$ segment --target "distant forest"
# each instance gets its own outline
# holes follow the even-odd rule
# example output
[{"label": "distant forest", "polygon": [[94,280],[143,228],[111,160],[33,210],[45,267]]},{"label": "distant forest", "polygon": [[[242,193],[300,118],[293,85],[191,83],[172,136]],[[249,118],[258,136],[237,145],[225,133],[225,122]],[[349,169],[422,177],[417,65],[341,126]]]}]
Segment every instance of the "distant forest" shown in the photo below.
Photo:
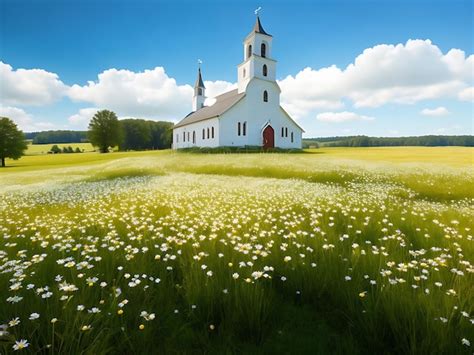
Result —
[{"label": "distant forest", "polygon": [[87,142],[87,131],[58,130],[52,130],[48,131],[36,132],[25,133],[26,139],[31,140],[33,144],[45,144],[68,143],[78,143]]},{"label": "distant forest", "polygon": [[426,136],[398,137],[379,137],[357,136],[341,136],[318,138],[313,138],[303,139],[303,148],[316,147],[320,146],[329,147],[368,147],[391,146],[468,146],[470,147],[474,146],[474,136],[470,135],[456,136],[448,136],[428,135]]},{"label": "distant forest", "polygon": [[[120,150],[143,150],[166,149],[171,147],[172,139],[172,131],[173,123],[162,121],[155,121],[140,119],[124,119],[120,121],[122,129],[122,138],[119,147]],[[79,143],[88,142],[87,131],[57,130],[53,131],[46,131],[25,133],[26,139],[31,140],[33,144],[42,144]]]}]

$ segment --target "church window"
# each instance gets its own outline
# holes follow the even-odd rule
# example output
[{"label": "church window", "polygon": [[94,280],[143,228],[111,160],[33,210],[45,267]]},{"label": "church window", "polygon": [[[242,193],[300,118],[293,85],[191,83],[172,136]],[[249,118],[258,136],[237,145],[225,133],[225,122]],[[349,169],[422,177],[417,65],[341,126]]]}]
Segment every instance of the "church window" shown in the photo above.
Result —
[{"label": "church window", "polygon": [[193,131],[193,138],[192,136],[193,140],[193,144],[197,143],[196,142],[196,133],[197,132]]},{"label": "church window", "polygon": [[247,56],[247,58],[250,58],[252,54],[252,45],[250,45],[252,44],[248,45]]},{"label": "church window", "polygon": [[198,88],[198,94],[199,96],[203,95],[202,88]]},{"label": "church window", "polygon": [[295,142],[294,141],[294,134],[295,133],[291,132],[291,143]]},{"label": "church window", "polygon": [[245,79],[246,75],[246,70],[244,67],[243,72],[243,76]]},{"label": "church window", "polygon": [[263,71],[262,69],[263,73],[263,77],[264,76],[266,77],[268,73],[267,65],[265,63],[263,66]]},{"label": "church window", "polygon": [[210,137],[210,131],[208,127],[207,129],[207,139],[211,138]]},{"label": "church window", "polygon": [[289,128],[285,127],[285,137],[288,137],[288,129]]},{"label": "church window", "polygon": [[190,139],[190,132],[187,132],[187,140],[189,143]]},{"label": "church window", "polygon": [[266,45],[267,44],[263,43],[261,45],[261,57],[265,58],[266,56]]},{"label": "church window", "polygon": [[205,130],[203,127],[202,132],[202,138],[204,141],[205,137]]},{"label": "church window", "polygon": [[268,102],[268,92],[265,90],[263,93],[263,100],[264,102]]},{"label": "church window", "polygon": [[242,128],[242,135],[245,136],[246,136],[246,122],[244,122]]},{"label": "church window", "polygon": [[281,137],[284,137],[284,127],[282,127],[281,130]]},{"label": "church window", "polygon": [[183,132],[183,142],[187,141],[186,140],[186,135],[185,134],[187,133]]},{"label": "church window", "polygon": [[214,138],[214,127],[211,127],[211,137]]},{"label": "church window", "polygon": [[238,122],[237,127],[237,133],[239,137],[241,134],[241,124],[242,123]]}]

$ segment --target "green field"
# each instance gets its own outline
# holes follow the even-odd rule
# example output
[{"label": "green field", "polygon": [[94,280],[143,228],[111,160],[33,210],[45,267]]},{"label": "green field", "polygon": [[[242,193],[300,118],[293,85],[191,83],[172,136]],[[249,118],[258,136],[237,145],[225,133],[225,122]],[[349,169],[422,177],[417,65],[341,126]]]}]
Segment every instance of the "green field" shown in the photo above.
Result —
[{"label": "green field", "polygon": [[473,148],[448,147],[444,148],[403,147],[395,148],[321,148],[297,154],[196,154],[167,151],[64,154],[26,156],[17,161],[7,160],[7,168],[0,169],[0,287],[3,291],[0,303],[0,350],[9,353],[15,340],[27,339],[29,352],[74,354],[133,353],[236,353],[445,354],[472,353],[474,339]]},{"label": "green field", "polygon": [[[48,154],[48,153],[55,144],[28,144],[26,155],[35,155]],[[71,146],[74,149],[78,148],[82,150],[84,150],[84,152],[90,152],[94,151],[94,150],[93,146],[89,143],[58,143],[57,146],[62,149],[63,147],[67,147]]]}]

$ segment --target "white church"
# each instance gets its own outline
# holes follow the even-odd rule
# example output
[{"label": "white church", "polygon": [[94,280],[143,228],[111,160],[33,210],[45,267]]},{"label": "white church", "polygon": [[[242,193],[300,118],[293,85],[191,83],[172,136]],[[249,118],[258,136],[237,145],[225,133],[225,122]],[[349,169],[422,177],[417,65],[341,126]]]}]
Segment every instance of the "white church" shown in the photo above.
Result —
[{"label": "white church", "polygon": [[200,68],[194,89],[193,104],[193,111],[173,127],[173,149],[196,147],[229,147],[260,146],[264,148],[301,148],[303,130],[280,105],[280,88],[276,81],[276,60],[272,58],[272,36],[263,29],[258,15],[254,28],[244,41],[244,61],[237,67],[238,77],[238,88],[217,96],[214,104],[210,106],[204,106],[205,97],[205,88]]}]

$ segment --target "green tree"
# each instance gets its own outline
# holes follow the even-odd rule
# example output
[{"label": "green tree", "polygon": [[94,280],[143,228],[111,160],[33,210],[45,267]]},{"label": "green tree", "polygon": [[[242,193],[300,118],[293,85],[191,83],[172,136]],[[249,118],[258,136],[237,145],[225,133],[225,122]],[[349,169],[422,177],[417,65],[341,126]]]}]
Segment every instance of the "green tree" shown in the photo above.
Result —
[{"label": "green tree", "polygon": [[121,140],[121,127],[115,113],[108,110],[101,110],[94,115],[89,124],[88,136],[92,145],[99,148],[100,152],[107,153],[110,147],[114,147],[120,144]]},{"label": "green tree", "polygon": [[57,146],[59,145],[57,145],[56,144],[52,146],[50,150],[53,154],[56,154],[61,153],[61,149]]},{"label": "green tree", "polygon": [[18,129],[16,124],[10,119],[6,117],[0,117],[0,152],[1,166],[5,168],[5,160],[7,157],[16,160],[23,156],[24,152],[27,148],[27,144],[25,140],[25,137],[22,131]]}]

